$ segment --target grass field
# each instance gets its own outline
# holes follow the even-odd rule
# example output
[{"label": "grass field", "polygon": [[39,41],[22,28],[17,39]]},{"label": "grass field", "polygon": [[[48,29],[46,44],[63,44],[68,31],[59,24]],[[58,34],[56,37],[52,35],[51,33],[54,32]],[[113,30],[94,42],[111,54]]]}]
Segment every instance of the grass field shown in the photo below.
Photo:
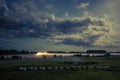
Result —
[{"label": "grass field", "polygon": [[[46,71],[18,71],[14,69],[20,66],[40,66],[42,65],[47,66],[47,65],[56,66],[63,65],[61,66],[72,65],[70,64],[65,64],[53,61],[54,62],[47,60],[12,60],[6,61],[8,60],[4,61],[6,60],[2,61],[0,61],[0,80],[120,80],[120,70],[116,71],[109,71],[93,70],[76,70],[78,71],[68,70],[69,71],[65,70],[57,71],[58,70]],[[88,58],[87,57],[85,58],[81,58],[86,61],[91,61],[100,62],[96,64],[89,64],[92,65],[119,65],[120,67],[120,59],[113,58],[99,57]],[[87,64],[81,64],[84,65],[89,65]]]}]

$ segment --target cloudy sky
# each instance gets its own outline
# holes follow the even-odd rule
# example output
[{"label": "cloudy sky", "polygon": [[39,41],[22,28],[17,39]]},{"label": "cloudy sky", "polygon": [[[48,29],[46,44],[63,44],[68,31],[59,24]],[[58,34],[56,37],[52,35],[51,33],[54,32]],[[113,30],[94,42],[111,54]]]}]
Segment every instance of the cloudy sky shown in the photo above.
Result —
[{"label": "cloudy sky", "polygon": [[88,49],[104,49],[110,51],[119,51],[120,49],[120,15],[119,17],[120,12],[119,8],[120,0],[0,0],[0,49],[14,49],[21,50],[23,49],[33,51],[47,51],[51,50],[56,51],[84,51]]}]

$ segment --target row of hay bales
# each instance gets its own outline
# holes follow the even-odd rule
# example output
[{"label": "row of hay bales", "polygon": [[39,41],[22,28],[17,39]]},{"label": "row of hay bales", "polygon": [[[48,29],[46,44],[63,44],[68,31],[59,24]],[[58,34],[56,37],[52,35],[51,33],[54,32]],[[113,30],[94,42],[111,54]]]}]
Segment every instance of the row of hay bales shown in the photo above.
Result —
[{"label": "row of hay bales", "polygon": [[98,70],[96,69],[101,70],[110,70],[115,68],[115,66],[38,66],[40,67],[36,66],[32,67],[34,66],[25,66],[27,67],[23,66],[25,67],[22,66],[17,68],[19,69],[17,70],[24,71],[32,71],[39,70],[43,71],[50,70],[79,70],[86,69],[87,70],[94,69]]}]

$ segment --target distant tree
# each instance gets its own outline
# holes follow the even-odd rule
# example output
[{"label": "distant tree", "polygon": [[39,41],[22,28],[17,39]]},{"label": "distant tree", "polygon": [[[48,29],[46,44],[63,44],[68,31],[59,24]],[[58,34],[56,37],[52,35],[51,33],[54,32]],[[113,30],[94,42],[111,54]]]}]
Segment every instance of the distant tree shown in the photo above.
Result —
[{"label": "distant tree", "polygon": [[43,55],[43,59],[46,59],[46,57],[47,56]]},{"label": "distant tree", "polygon": [[25,50],[23,50],[19,53],[24,54],[25,52]]},{"label": "distant tree", "polygon": [[19,54],[19,51],[12,49],[10,50],[0,50],[0,55],[8,55],[9,54],[10,55],[15,54]]},{"label": "distant tree", "polygon": [[106,53],[106,51],[104,50],[87,50],[87,53]]},{"label": "distant tree", "polygon": [[27,50],[26,53],[27,54],[30,52]]},{"label": "distant tree", "polygon": [[90,55],[88,54],[84,57],[90,57]]},{"label": "distant tree", "polygon": [[19,56],[19,59],[22,59],[22,56]]},{"label": "distant tree", "polygon": [[108,57],[110,56],[110,53],[106,53],[105,56]]},{"label": "distant tree", "polygon": [[59,55],[59,57],[62,57],[62,55]]},{"label": "distant tree", "polygon": [[19,53],[24,54],[28,54],[29,53],[28,49],[27,51],[23,50]]},{"label": "distant tree", "polygon": [[54,53],[53,57],[56,58],[57,57]]},{"label": "distant tree", "polygon": [[18,56],[12,56],[11,59],[18,59]]},{"label": "distant tree", "polygon": [[13,49],[12,49],[8,52],[11,54],[18,54],[19,52]]},{"label": "distant tree", "polygon": [[79,57],[83,56],[81,55],[83,54],[74,54],[74,56]]},{"label": "distant tree", "polygon": [[1,56],[0,59],[3,60],[6,58],[3,56]]}]

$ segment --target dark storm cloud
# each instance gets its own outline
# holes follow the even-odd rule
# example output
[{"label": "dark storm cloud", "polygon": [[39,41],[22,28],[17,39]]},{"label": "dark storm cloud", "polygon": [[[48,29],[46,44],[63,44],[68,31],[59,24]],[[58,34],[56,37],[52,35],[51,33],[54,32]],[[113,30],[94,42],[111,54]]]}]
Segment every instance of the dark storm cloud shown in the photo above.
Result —
[{"label": "dark storm cloud", "polygon": [[93,44],[94,42],[99,36],[89,36],[89,41],[86,41],[82,39],[77,39],[67,38],[65,39],[61,42],[58,43],[60,44],[61,43],[71,45],[82,46],[87,46],[85,47],[94,46]]},{"label": "dark storm cloud", "polygon": [[[23,0],[18,3],[19,2],[14,2],[9,4],[3,0],[1,0],[0,3],[0,38],[24,38],[28,37],[41,38],[50,38],[53,43],[62,44],[72,45],[81,46],[95,46],[97,45],[104,46],[104,44],[101,39],[105,39],[109,37],[111,32],[111,27],[110,22],[100,18],[90,16],[84,17],[79,17],[70,19],[72,20],[67,20],[57,17],[52,13],[44,12],[46,11],[41,10],[40,6],[37,5],[35,1],[31,0]],[[108,43],[106,44],[110,44],[112,43]],[[42,0],[40,0],[41,3]],[[46,6],[45,4],[44,8]],[[50,6],[49,4],[48,6]],[[52,8],[51,6],[50,8]]]},{"label": "dark storm cloud", "polygon": [[[52,22],[48,23],[48,26],[51,26],[47,28],[54,28],[55,32],[58,32],[64,34],[78,33],[79,31],[79,33],[82,32],[88,28],[90,24],[91,25],[101,27],[105,26],[105,22],[101,20],[90,20],[93,18],[91,18],[87,17],[89,18],[85,18],[83,19],[78,21],[74,20],[65,20],[61,22],[54,22],[54,24],[50,23]],[[104,30],[109,31],[109,28],[108,30],[106,29]],[[95,29],[97,28],[92,28]],[[56,27],[53,27],[54,26]]]},{"label": "dark storm cloud", "polygon": [[[43,17],[42,15],[37,13],[39,13],[40,12],[32,12],[32,14],[31,16],[28,12],[29,18],[31,20],[24,19],[24,17],[25,15],[21,15],[23,16],[23,18],[20,17],[19,16],[17,20],[13,18],[12,20],[5,18],[10,18],[6,16],[1,16],[0,21],[0,25],[1,31],[0,33],[1,37],[13,37],[11,38],[18,37],[27,37],[44,38],[51,37],[52,39],[56,40],[61,40],[61,41],[57,43],[61,43],[66,44],[79,46],[80,45],[93,45],[92,42],[94,43],[99,37],[106,35],[106,33],[109,33],[110,29],[109,27],[104,20],[97,19],[93,17],[80,18],[76,19],[68,20],[62,20],[60,21],[56,19],[54,15],[46,13]],[[99,32],[97,33],[93,33],[97,31]],[[35,15],[36,13],[39,15]],[[65,36],[65,37],[62,36],[66,35]],[[93,34],[90,33],[92,32]],[[74,36],[76,37],[73,37]]]},{"label": "dark storm cloud", "polygon": [[69,45],[82,46],[88,46],[86,47],[91,46],[92,46],[92,44],[88,42],[84,42],[83,40],[79,39],[80,40],[75,40],[70,38],[66,38],[61,41],[63,42],[59,42],[56,44],[65,44]]},{"label": "dark storm cloud", "polygon": [[58,43],[60,43],[72,45],[81,46],[81,45],[84,46],[95,46],[99,44],[97,43],[101,43],[101,39],[106,38],[106,39],[110,36],[109,33],[111,33],[111,27],[110,23],[106,21],[103,19],[101,19],[93,17],[87,17],[85,18],[73,19],[69,21],[63,21],[56,26],[56,29],[59,34],[57,34],[53,36],[52,35],[53,42]]}]

